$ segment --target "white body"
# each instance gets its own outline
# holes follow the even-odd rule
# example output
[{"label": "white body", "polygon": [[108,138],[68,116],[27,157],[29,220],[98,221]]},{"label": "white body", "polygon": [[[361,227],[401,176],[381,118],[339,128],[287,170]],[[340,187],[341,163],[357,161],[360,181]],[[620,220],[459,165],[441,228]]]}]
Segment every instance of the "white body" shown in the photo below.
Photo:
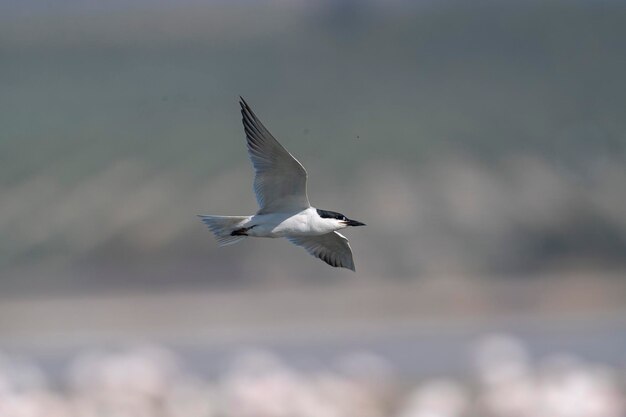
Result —
[{"label": "white body", "polygon": [[334,219],[322,219],[317,213],[316,208],[310,207],[308,209],[293,213],[282,213],[258,214],[250,217],[248,221],[243,222],[242,227],[249,228],[246,234],[253,237],[266,237],[273,238],[303,236],[315,236],[327,234],[346,227]]}]

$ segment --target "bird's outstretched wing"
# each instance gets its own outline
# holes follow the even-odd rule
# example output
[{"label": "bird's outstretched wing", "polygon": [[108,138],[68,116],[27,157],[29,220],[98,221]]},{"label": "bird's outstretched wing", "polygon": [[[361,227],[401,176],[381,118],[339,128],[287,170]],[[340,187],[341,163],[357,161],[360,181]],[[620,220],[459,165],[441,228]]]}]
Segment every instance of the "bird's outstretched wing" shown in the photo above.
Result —
[{"label": "bird's outstretched wing", "polygon": [[337,232],[332,232],[327,234],[315,236],[308,236],[288,237],[287,239],[294,244],[302,247],[307,250],[310,254],[322,260],[328,264],[335,267],[343,267],[355,271],[354,263],[351,248],[346,237]]},{"label": "bird's outstretched wing", "polygon": [[304,168],[270,133],[252,111],[244,99],[240,97],[242,119],[247,139],[247,147],[249,155],[256,172],[254,183],[254,189],[259,207],[259,214],[290,211],[309,208],[310,204],[307,196],[306,187],[307,174]]}]

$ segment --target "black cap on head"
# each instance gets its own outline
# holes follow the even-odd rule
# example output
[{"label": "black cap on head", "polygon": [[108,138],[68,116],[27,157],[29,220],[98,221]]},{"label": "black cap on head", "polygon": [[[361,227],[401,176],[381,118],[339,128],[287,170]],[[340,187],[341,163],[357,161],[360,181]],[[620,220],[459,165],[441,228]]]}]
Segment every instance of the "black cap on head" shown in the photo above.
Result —
[{"label": "black cap on head", "polygon": [[345,222],[347,226],[364,226],[365,224],[357,221],[349,219],[344,215],[340,213],[326,210],[316,209],[319,216],[323,218],[336,219]]}]

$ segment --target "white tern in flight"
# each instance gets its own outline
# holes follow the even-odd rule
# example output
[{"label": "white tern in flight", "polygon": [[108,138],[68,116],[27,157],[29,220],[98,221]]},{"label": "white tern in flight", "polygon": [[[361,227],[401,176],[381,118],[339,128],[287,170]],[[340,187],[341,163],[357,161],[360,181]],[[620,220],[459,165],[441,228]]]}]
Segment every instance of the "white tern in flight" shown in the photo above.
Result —
[{"label": "white tern in flight", "polygon": [[247,237],[286,238],[295,245],[301,246],[314,256],[334,267],[342,267],[355,271],[354,261],[348,239],[336,231],[351,226],[364,226],[364,223],[350,219],[338,212],[323,210],[312,207],[309,202],[306,189],[307,173],[303,166],[274,138],[252,111],[244,99],[240,98],[241,114],[247,140],[247,150],[255,170],[254,189],[260,208],[256,214],[251,216],[225,216],[203,215],[199,216],[214,234],[220,246],[233,244]]}]

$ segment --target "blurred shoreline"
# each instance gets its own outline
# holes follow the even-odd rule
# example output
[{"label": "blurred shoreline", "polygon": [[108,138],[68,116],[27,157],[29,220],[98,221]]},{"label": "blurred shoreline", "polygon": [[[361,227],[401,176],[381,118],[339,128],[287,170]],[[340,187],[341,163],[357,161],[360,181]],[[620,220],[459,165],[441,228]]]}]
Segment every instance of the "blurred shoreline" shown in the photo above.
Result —
[{"label": "blurred shoreline", "polygon": [[[199,357],[204,352],[227,352],[234,347],[265,345],[307,351],[346,350],[350,346],[377,346],[383,350],[396,345],[402,350],[422,347],[434,351],[437,344],[447,344],[451,339],[468,343],[472,337],[495,332],[516,332],[532,346],[561,341],[562,348],[575,351],[589,349],[594,358],[604,355],[613,363],[625,358],[620,352],[626,352],[626,283],[617,276],[583,275],[533,277],[529,280],[478,280],[437,278],[411,282],[351,282],[281,289],[270,289],[172,291],[148,294],[132,293],[6,298],[0,299],[0,348],[25,352],[70,352],[93,346],[126,346],[138,343],[158,343],[193,352]],[[606,353],[603,348],[613,345],[614,353]],[[410,358],[400,353],[399,360]],[[603,337],[588,336],[600,332]]]}]

